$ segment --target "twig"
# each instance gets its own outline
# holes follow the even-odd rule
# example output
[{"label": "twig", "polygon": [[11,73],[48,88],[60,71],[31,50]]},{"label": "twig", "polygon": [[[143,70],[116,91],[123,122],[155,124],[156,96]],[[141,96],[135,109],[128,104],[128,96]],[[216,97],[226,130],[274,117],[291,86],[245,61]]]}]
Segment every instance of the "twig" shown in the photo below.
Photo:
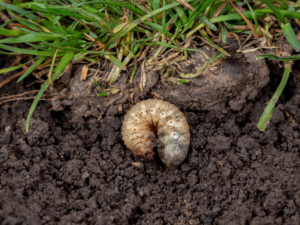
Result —
[{"label": "twig", "polygon": [[230,3],[234,8],[240,15],[244,20],[247,24],[249,28],[250,28],[252,32],[254,37],[257,38],[258,36],[258,35],[255,30],[254,30],[252,25],[249,21],[242,13],[234,4],[231,0],[229,0]]},{"label": "twig", "polygon": [[0,98],[0,100],[7,99],[15,97],[21,97],[21,96],[29,94],[38,92],[40,90],[32,90],[34,91],[30,91],[19,94],[6,96]]},{"label": "twig", "polygon": [[[18,55],[10,67],[14,67],[15,66],[24,58],[28,56],[29,55],[20,55],[19,57]],[[7,72],[3,75],[7,75],[8,72]]]},{"label": "twig", "polygon": [[5,79],[5,80],[0,83],[0,88],[1,88],[5,85],[12,81],[14,79],[20,76],[26,72],[28,70],[24,70],[10,77]]},{"label": "twig", "polygon": [[229,1],[230,0],[227,0],[223,3],[222,4],[215,12],[212,16],[211,18],[213,18],[219,16],[219,15],[225,7]]},{"label": "twig", "polygon": [[[0,105],[6,102],[17,101],[21,100],[25,100],[34,99],[35,97],[36,96],[32,96],[28,97],[24,97],[11,99],[9,99],[5,100],[1,102],[0,101]],[[41,98],[38,100],[41,100],[48,101],[52,99]]]}]

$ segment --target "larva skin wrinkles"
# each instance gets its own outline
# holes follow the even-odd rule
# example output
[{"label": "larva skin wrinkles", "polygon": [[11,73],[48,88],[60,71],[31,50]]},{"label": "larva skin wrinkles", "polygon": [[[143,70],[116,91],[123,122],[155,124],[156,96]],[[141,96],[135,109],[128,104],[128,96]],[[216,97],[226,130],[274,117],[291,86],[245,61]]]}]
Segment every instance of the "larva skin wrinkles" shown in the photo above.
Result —
[{"label": "larva skin wrinkles", "polygon": [[152,149],[156,146],[158,150],[158,154],[162,162],[169,167],[174,167],[180,165],[186,157],[188,153],[190,142],[190,137],[189,126],[184,115],[177,107],[170,103],[165,101],[153,99],[149,99],[138,103],[131,108],[125,116],[122,126],[122,138],[127,148],[131,150],[133,154],[142,160],[146,161],[153,160],[155,156],[154,149]]}]

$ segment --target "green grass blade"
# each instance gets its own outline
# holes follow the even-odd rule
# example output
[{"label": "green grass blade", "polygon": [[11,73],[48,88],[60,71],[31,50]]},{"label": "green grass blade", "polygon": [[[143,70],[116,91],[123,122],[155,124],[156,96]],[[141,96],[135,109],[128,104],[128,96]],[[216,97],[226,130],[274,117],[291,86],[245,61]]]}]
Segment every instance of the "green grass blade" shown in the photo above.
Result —
[{"label": "green grass blade", "polygon": [[225,26],[229,29],[235,29],[235,25],[233,25],[224,21],[225,22],[223,22]]},{"label": "green grass blade", "polygon": [[221,32],[222,42],[225,43],[226,43],[227,35],[227,28],[225,26],[221,26]]},{"label": "green grass blade", "polygon": [[2,2],[1,0],[0,2],[0,6],[2,6],[6,8],[21,14],[26,14],[26,17],[29,19],[33,21],[37,21],[37,19],[38,17],[34,15],[30,14],[27,14],[29,13],[25,10],[16,6]]},{"label": "green grass blade", "polygon": [[101,90],[105,90],[105,89],[101,87],[99,83],[93,78],[93,79],[95,83]]},{"label": "green grass blade", "polygon": [[[186,15],[182,7],[180,6],[176,6],[178,7],[175,7],[176,12],[179,17],[181,20],[182,24],[186,24],[186,23],[188,20]],[[172,0],[172,2],[176,2],[173,0]]]},{"label": "green grass blade", "polygon": [[[9,51],[16,52],[20,54],[28,54],[41,56],[45,56],[50,57],[54,56],[55,52],[56,51],[39,51],[27,49],[18,48],[1,44],[0,45],[0,49],[8,50]],[[59,52],[58,51],[57,56],[62,56],[66,53],[64,52]]]},{"label": "green grass blade", "polygon": [[103,23],[89,22],[84,20],[83,22],[88,25],[93,25],[91,26],[97,27],[106,31],[111,34],[112,37],[115,37],[115,33],[112,30],[114,25],[117,25],[117,23],[102,22]]},{"label": "green grass blade", "polygon": [[222,3],[223,2],[219,1],[217,3],[212,6],[210,11],[209,12],[208,16],[206,17],[210,18],[211,18],[211,17],[221,5]]},{"label": "green grass blade", "polygon": [[122,44],[130,44],[142,42],[149,41],[155,38],[161,37],[157,35],[157,36],[147,38],[143,39],[140,39],[132,41],[125,42]]},{"label": "green grass blade", "polygon": [[[226,21],[231,21],[236,20],[234,21],[242,20],[242,17],[237,13],[232,13],[234,14],[230,14],[221,16],[219,16],[208,20],[212,23],[214,23]],[[298,12],[293,12],[285,10],[280,10],[280,13],[285,17],[295,19],[300,19],[300,13]],[[274,12],[270,9],[259,9],[254,11],[257,19],[262,17],[266,16],[266,14],[272,13]],[[252,13],[249,11],[243,12],[243,14],[247,19],[255,19],[252,17]]]},{"label": "green grass blade", "polygon": [[[162,25],[164,29],[166,26],[166,11],[164,11],[163,14],[162,21]],[[167,6],[166,5],[166,0],[163,0],[163,7]]]},{"label": "green grass blade", "polygon": [[206,41],[210,43],[210,45],[211,45],[219,51],[225,55],[230,56],[230,54],[228,53],[223,49],[216,44],[210,39],[208,35],[204,29],[200,29],[199,31],[202,36],[203,36]]},{"label": "green grass blade", "polygon": [[[7,25],[13,21],[17,19],[13,18],[9,20],[4,23],[0,26],[0,32],[1,30],[2,29]],[[20,18],[25,16],[29,14],[33,14],[37,12],[35,11],[31,11],[29,12],[25,11],[27,12],[18,16]]]},{"label": "green grass blade", "polygon": [[192,13],[187,22],[185,25],[185,27],[182,33],[184,33],[188,28],[192,27],[192,26],[197,18],[202,14],[203,16],[202,12],[203,13],[205,9],[215,2],[215,0],[211,0],[205,1],[205,2],[203,5],[204,0],[202,0],[198,5],[194,12]]},{"label": "green grass blade", "polygon": [[[38,12],[47,13],[61,15],[73,17],[79,19],[90,20],[90,18],[86,17],[76,13],[65,10],[58,9],[54,8],[42,8],[34,4],[30,4],[29,7],[30,9],[38,11]],[[98,20],[93,20],[93,22],[96,22]]]},{"label": "green grass blade", "polygon": [[[154,10],[155,10],[159,9],[160,5],[159,7],[160,1],[161,0],[152,0],[151,3]],[[156,23],[157,23],[158,19],[158,15],[155,15],[153,18]]]},{"label": "green grass blade", "polygon": [[281,94],[285,87],[289,77],[291,69],[291,63],[290,61],[286,61],[285,63],[285,67],[283,76],[281,81],[277,89],[264,111],[257,125],[257,126],[260,130],[265,131],[270,121],[276,104]]},{"label": "green grass blade", "polygon": [[139,4],[136,0],[130,0],[132,1],[134,6],[135,6],[134,9],[136,7],[142,11],[143,12],[145,13],[142,15],[145,15],[149,13],[150,13],[148,9],[147,9],[143,6]]},{"label": "green grass blade", "polygon": [[222,11],[221,11],[220,15],[224,15],[227,11],[229,9],[230,5],[228,2]]},{"label": "green grass blade", "polygon": [[195,21],[197,17],[201,14],[200,10],[202,6],[202,3],[205,1],[201,1],[198,5],[195,10],[189,17],[186,25],[184,26],[186,26],[185,31],[188,27],[189,29]]},{"label": "green grass blade", "polygon": [[0,30],[0,35],[15,36],[13,37],[23,35],[27,34],[28,33],[20,30],[10,30],[3,28],[1,29]]},{"label": "green grass blade", "polygon": [[13,53],[0,51],[0,54],[5,55],[18,55],[18,53]]},{"label": "green grass blade", "polygon": [[82,9],[83,8],[92,13],[97,14],[98,12],[99,11],[94,8],[87,5],[82,5]]},{"label": "green grass blade", "polygon": [[292,28],[290,23],[286,23],[288,24],[281,24],[281,28],[287,40],[296,51],[299,51],[300,49],[300,43],[297,38],[297,37],[294,32],[293,28]]},{"label": "green grass blade", "polygon": [[216,0],[209,0],[205,1],[198,13],[198,15],[199,15],[204,12],[207,8],[216,2],[218,1]]},{"label": "green grass blade", "polygon": [[[57,51],[56,49],[56,53],[52,59],[52,61],[48,75],[48,77],[52,77],[52,72],[54,68],[55,64],[56,57],[57,53]],[[50,84],[52,82],[50,78]]]},{"label": "green grass blade", "polygon": [[[24,3],[16,4],[13,5],[19,8],[22,8],[23,9],[28,7],[30,3],[31,4],[33,2],[28,2]],[[3,10],[1,8],[0,6],[0,10]]]},{"label": "green grass blade", "polygon": [[288,6],[288,10],[291,11],[295,12],[295,8],[293,7],[289,4],[287,4]]},{"label": "green grass blade", "polygon": [[[175,22],[174,23],[178,30],[180,30],[182,26],[181,21],[182,20],[180,20],[178,15],[174,13],[172,9],[168,9],[168,12],[171,17],[172,17],[170,21],[169,19],[169,22],[174,21],[172,20],[176,18]],[[166,26],[167,28],[167,25]]]},{"label": "green grass blade", "polygon": [[263,0],[263,1],[274,13],[278,19],[281,23],[286,24],[286,20],[278,8],[274,6],[270,0]]},{"label": "green grass blade", "polygon": [[203,14],[200,14],[199,17],[200,21],[210,28],[211,30],[216,31],[217,29],[217,27],[213,24],[210,22],[209,21],[207,17]]},{"label": "green grass blade", "polygon": [[0,43],[11,44],[16,43],[33,42],[50,41],[54,40],[58,38],[57,36],[47,35],[45,35],[41,33],[37,33],[33,34],[27,34],[17,37],[8,38],[0,40]]},{"label": "green grass blade", "polygon": [[[166,6],[156,10],[138,19],[133,21],[127,25],[120,31],[116,34],[116,37],[111,39],[109,42],[110,43],[112,43],[116,41],[127,34],[132,29],[149,18],[153,17],[153,16],[166,10],[170,9],[179,5],[181,3],[175,2],[174,3],[167,5]],[[187,2],[193,1],[191,0],[187,0]]]},{"label": "green grass blade", "polygon": [[[67,35],[67,33],[60,23],[59,20],[60,19],[56,19],[58,18],[54,15],[52,15],[52,17],[55,22],[54,24],[56,24],[62,33],[63,35]],[[50,15],[49,18],[51,18]]]},{"label": "green grass blade", "polygon": [[[300,13],[298,12],[294,12],[286,10],[279,10],[281,14],[285,17],[295,19],[300,19]],[[274,12],[270,9],[259,9],[254,11],[256,13],[270,13]]]},{"label": "green grass blade", "polygon": [[190,73],[186,74],[182,73],[179,73],[180,77],[185,78],[193,78],[197,77],[202,74],[205,69],[214,62],[215,62],[220,59],[224,59],[227,57],[224,54],[220,53],[221,54],[217,54],[212,57],[211,56],[211,60],[207,60],[207,62],[203,65],[201,69],[195,73]]},{"label": "green grass blade", "polygon": [[[53,83],[56,80],[63,71],[68,64],[73,58],[75,54],[74,52],[66,52],[56,67],[54,71],[54,73],[51,79]],[[47,80],[39,91],[34,100],[30,108],[27,118],[26,126],[26,130],[28,133],[30,119],[42,95],[48,87],[49,85],[49,79],[47,79]]]},{"label": "green grass blade", "polygon": [[105,92],[101,93],[97,93],[97,96],[101,97],[105,97],[109,95]]},{"label": "green grass blade", "polygon": [[55,44],[58,46],[67,46],[82,45],[87,45],[89,42],[86,41],[81,39],[77,39],[77,41],[75,38],[75,40],[67,42],[60,42]]},{"label": "green grass blade", "polygon": [[34,64],[35,65],[33,65],[17,80],[17,82],[23,81],[21,80],[25,79],[30,73],[31,75],[31,72],[39,66],[46,58],[47,57],[42,56],[44,57],[40,57]]},{"label": "green grass blade", "polygon": [[160,33],[168,35],[172,37],[173,35],[169,32],[162,26],[158,24],[147,21],[144,21],[144,25],[145,24],[153,28],[156,32],[160,32]]},{"label": "green grass blade", "polygon": [[278,56],[269,54],[265,54],[263,55],[257,55],[256,58],[258,60],[263,58],[267,58],[270,60],[287,61],[291,61],[300,60],[300,54],[296,55],[288,56]]},{"label": "green grass blade", "polygon": [[44,42],[42,44],[47,47],[52,47],[50,48],[56,49],[68,51],[72,51],[83,52],[85,53],[90,52],[88,50],[75,48],[71,47],[64,47],[58,44],[56,44]]},{"label": "green grass blade", "polygon": [[285,10],[287,10],[289,7],[287,3],[284,3],[281,5],[280,6],[278,9]]},{"label": "green grass blade", "polygon": [[112,56],[107,56],[109,57],[105,57],[108,59],[112,62],[120,69],[124,69],[124,66],[121,61],[119,61],[116,57]]},{"label": "green grass blade", "polygon": [[30,21],[27,20],[29,19],[20,18],[16,18],[15,20],[27,27],[33,31],[39,32],[42,31],[38,28],[43,26],[39,25],[38,25]]},{"label": "green grass blade", "polygon": [[[238,13],[234,13],[232,14],[224,15],[212,18],[213,19],[209,19],[210,22],[213,23],[228,21],[233,21],[242,20],[242,18]],[[252,16],[251,12],[247,11],[242,13],[248,19],[253,19]],[[256,18],[260,18],[265,16],[268,13],[256,12],[255,13]]]},{"label": "green grass blade", "polygon": [[0,70],[0,74],[10,72],[16,70],[29,63],[33,61],[32,59],[31,61],[29,61],[23,64],[12,67],[1,69]]},{"label": "green grass blade", "polygon": [[199,23],[196,23],[193,29],[189,31],[186,35],[186,39],[187,38],[189,37],[202,28],[205,27],[205,24],[200,21],[197,22]]},{"label": "green grass blade", "polygon": [[150,46],[160,45],[161,46],[172,48],[182,50],[193,51],[197,51],[202,52],[201,50],[193,49],[181,48],[177,46],[162,42],[149,43],[143,42],[142,43],[142,44]]},{"label": "green grass blade", "polygon": [[124,6],[123,7],[132,11],[138,14],[143,16],[147,14],[146,13],[139,9],[132,6],[128,4],[118,2],[108,1],[93,1],[89,2],[85,2],[78,5],[79,6],[81,6],[85,4],[93,4],[97,5],[95,4],[108,5],[112,5],[110,6],[115,5],[120,7]]},{"label": "green grass blade", "polygon": [[255,23],[255,28],[256,30],[258,26],[258,22],[255,14],[252,8],[248,2],[246,1],[248,0],[244,0],[244,1],[247,5],[249,9],[251,12],[253,19]]}]

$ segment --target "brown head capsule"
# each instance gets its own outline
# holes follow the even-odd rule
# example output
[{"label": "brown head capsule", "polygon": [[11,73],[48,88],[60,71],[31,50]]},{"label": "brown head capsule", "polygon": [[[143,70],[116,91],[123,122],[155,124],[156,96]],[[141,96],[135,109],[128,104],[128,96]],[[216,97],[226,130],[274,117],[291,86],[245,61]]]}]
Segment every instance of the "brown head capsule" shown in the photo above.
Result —
[{"label": "brown head capsule", "polygon": [[179,109],[171,103],[160,100],[152,99],[142,101],[133,106],[125,116],[122,127],[122,137],[126,147],[130,149],[134,155],[143,160],[153,160],[155,155],[153,148],[154,146],[158,146],[158,154],[162,162],[168,167],[177,166],[181,164],[187,156],[190,143],[190,137],[189,126],[185,117]]}]

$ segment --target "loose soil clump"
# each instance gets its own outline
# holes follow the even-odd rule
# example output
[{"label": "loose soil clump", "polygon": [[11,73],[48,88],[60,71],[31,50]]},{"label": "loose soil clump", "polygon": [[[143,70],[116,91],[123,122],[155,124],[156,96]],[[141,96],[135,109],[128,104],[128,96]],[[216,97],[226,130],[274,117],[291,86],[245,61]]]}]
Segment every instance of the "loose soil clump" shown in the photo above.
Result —
[{"label": "loose soil clump", "polygon": [[[125,113],[129,109],[131,105],[148,97],[161,99],[172,103],[181,108],[188,110],[220,110],[225,108],[227,102],[232,110],[239,111],[243,108],[247,101],[255,98],[259,90],[266,86],[269,81],[269,70],[265,60],[255,60],[256,55],[263,53],[259,51],[234,54],[216,65],[208,68],[199,76],[191,80],[186,84],[179,84],[165,80],[160,79],[161,66],[147,66],[145,72],[147,76],[146,84],[142,92],[139,87],[141,80],[142,66],[139,67],[132,83],[129,83],[131,72],[122,72],[118,80],[113,86],[120,90],[120,93],[104,98],[100,98],[96,95],[99,90],[93,79],[93,75],[83,82],[80,78],[81,76],[82,66],[76,66],[73,68],[75,76],[64,78],[69,85],[58,93],[58,97],[52,101],[52,106],[54,110],[59,111],[64,110],[66,107],[71,109],[73,122],[75,120],[79,123],[81,117],[87,117],[91,116],[99,118],[106,114],[110,116],[114,116],[118,114],[121,106]],[[207,60],[202,52],[189,52],[188,59],[179,63],[177,71],[186,74],[194,74],[202,68],[208,60]],[[203,51],[209,57],[215,56],[217,52],[203,47],[197,50]]]}]

